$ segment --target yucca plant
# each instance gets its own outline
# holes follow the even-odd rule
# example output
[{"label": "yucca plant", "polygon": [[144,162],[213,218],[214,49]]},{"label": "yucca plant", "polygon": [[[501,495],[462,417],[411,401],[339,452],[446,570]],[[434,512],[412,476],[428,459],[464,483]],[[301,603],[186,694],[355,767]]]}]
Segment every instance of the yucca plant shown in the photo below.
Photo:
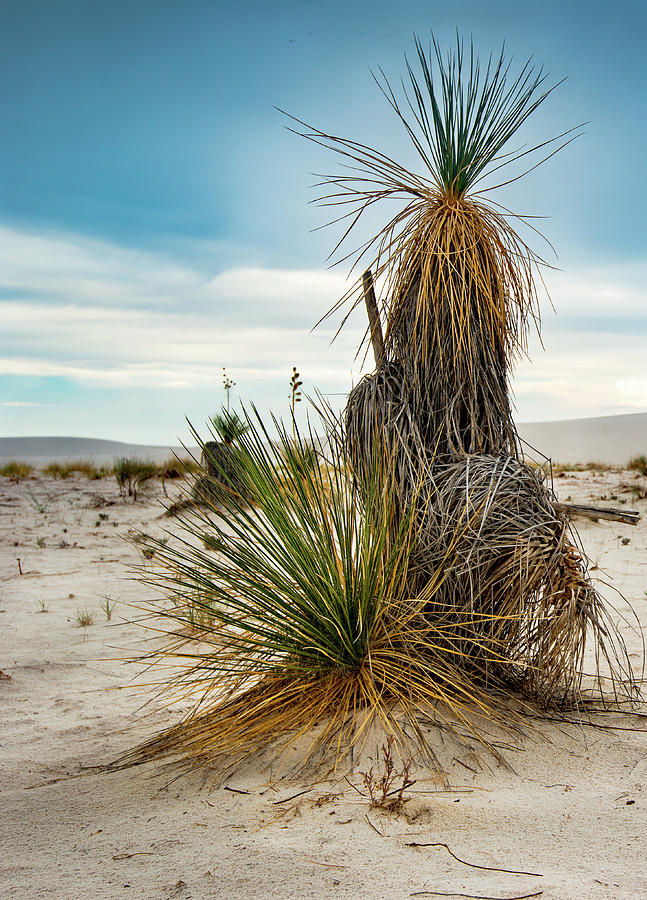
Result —
[{"label": "yucca plant", "polygon": [[[490,192],[521,175],[501,172],[516,163],[532,168],[574,139],[574,128],[528,149],[508,150],[510,142],[557,85],[529,61],[515,72],[503,49],[482,67],[470,41],[468,50],[459,36],[453,49],[444,55],[434,37],[427,48],[415,38],[416,65],[408,62],[399,96],[381,71],[375,79],[417,153],[422,169],[417,173],[363,143],[328,134],[297,119],[297,133],[337,153],[345,164],[343,173],[321,176],[322,203],[341,209],[335,221],[345,227],[333,254],[355,233],[366,212],[386,200],[398,201],[398,208],[378,232],[343,257],[365,271],[328,314],[366,300],[377,368],[351,391],[346,408],[348,452],[359,482],[369,484],[377,451],[390,458],[392,506],[404,515],[416,507],[421,539],[416,554],[416,576],[423,583],[434,573],[460,518],[479,496],[483,511],[477,529],[468,529],[457,548],[457,561],[425,612],[432,623],[438,615],[463,619],[469,610],[476,618],[468,630],[468,646],[461,646],[459,661],[491,683],[511,681],[545,702],[580,701],[582,664],[587,641],[592,642],[598,659],[609,659],[612,684],[633,676],[621,643],[616,641],[605,605],[587,578],[586,564],[564,514],[554,510],[552,487],[525,465],[512,416],[508,380],[511,364],[525,349],[529,324],[539,325],[537,286],[541,258],[513,228],[514,216],[490,198]],[[494,641],[507,664],[490,666],[487,657]],[[479,630],[486,650],[483,658],[473,636]],[[380,302],[371,297],[374,283],[382,287]]]},{"label": "yucca plant", "polygon": [[[168,595],[151,612],[165,621],[166,642],[141,661],[161,668],[161,690],[192,705],[183,721],[128,754],[117,765],[136,764],[165,754],[189,767],[218,765],[223,769],[276,742],[285,750],[307,734],[305,758],[328,759],[333,768],[379,724],[408,755],[410,743],[431,762],[435,760],[423,723],[440,720],[488,747],[482,720],[517,724],[516,706],[501,701],[518,691],[544,702],[583,701],[582,670],[587,641],[592,639],[600,685],[605,662],[612,685],[633,684],[629,662],[604,604],[587,579],[585,562],[546,481],[522,460],[510,408],[507,378],[513,358],[524,349],[528,322],[538,319],[535,268],[540,259],[511,228],[506,212],[483,197],[483,179],[532,151],[507,152],[507,143],[551,91],[542,72],[527,64],[513,77],[503,52],[482,70],[471,47],[466,56],[461,40],[446,58],[434,40],[428,51],[416,40],[419,74],[408,63],[409,92],[399,101],[384,78],[380,85],[425,165],[416,175],[380,152],[307,126],[301,134],[339,152],[350,165],[346,174],[325,176],[325,202],[343,206],[348,224],[342,242],[373,203],[386,198],[402,199],[402,208],[357,253],[356,264],[369,262],[379,286],[386,333],[375,371],[351,392],[345,415],[346,428],[328,427],[325,441],[312,430],[290,433],[277,421],[275,441],[257,417],[245,415],[229,470],[203,446],[204,471],[195,484],[204,505],[185,515],[186,539],[156,546],[155,560],[163,569],[143,577]],[[533,149],[553,152],[573,137],[568,133]],[[359,278],[368,296],[373,278]],[[370,318],[374,337],[381,323]],[[218,481],[217,499],[208,489]]]},{"label": "yucca plant", "polygon": [[[348,472],[345,440],[339,429],[330,432],[324,445],[315,433],[290,435],[278,422],[279,441],[273,441],[259,420],[246,416],[247,431],[240,439],[241,463],[249,487],[247,503],[234,491],[222,505],[185,517],[186,542],[157,543],[155,560],[163,569],[142,576],[157,588],[162,581],[171,600],[154,605],[153,615],[167,621],[165,645],[141,661],[163,665],[162,689],[173,697],[192,700],[192,710],[181,723],[128,754],[119,764],[127,766],[166,754],[189,766],[228,766],[278,740],[285,749],[297,736],[312,732],[306,757],[314,754],[334,765],[378,723],[403,747],[411,741],[428,760],[435,758],[417,720],[437,713],[479,739],[478,716],[498,717],[484,690],[461,671],[460,658],[465,649],[447,649],[457,631],[466,647],[475,615],[438,614],[432,623],[423,613],[441,586],[451,562],[452,541],[433,575],[412,594],[410,568],[417,537],[413,514],[395,519],[389,490],[390,466],[376,459],[371,482],[360,491]],[[298,446],[325,446],[317,465],[304,468]],[[478,636],[481,652],[505,664],[494,640],[487,644]],[[180,670],[169,682],[168,665]],[[466,526],[458,522],[456,536]]]}]

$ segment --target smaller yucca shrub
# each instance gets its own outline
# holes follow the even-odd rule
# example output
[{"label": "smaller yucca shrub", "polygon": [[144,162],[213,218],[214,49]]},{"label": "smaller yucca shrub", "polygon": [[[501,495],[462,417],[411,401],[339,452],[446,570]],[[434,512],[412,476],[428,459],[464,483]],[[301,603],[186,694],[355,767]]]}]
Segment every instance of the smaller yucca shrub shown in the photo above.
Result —
[{"label": "smaller yucca shrub", "polygon": [[[351,477],[342,433],[333,428],[323,443],[316,434],[287,433],[278,422],[279,441],[273,441],[259,420],[246,416],[247,431],[239,438],[238,475],[246,484],[246,497],[232,490],[219,503],[193,510],[183,518],[186,540],[156,547],[157,572],[144,572],[142,580],[166,592],[171,602],[154,602],[149,611],[166,621],[167,645],[146,657],[145,663],[163,666],[162,688],[172,696],[193,702],[192,712],[178,725],[128,754],[118,765],[136,764],[166,754],[191,766],[227,766],[280,739],[284,748],[298,736],[314,730],[307,756],[319,753],[334,764],[365,737],[376,722],[404,748],[411,740],[428,761],[434,758],[417,718],[429,714],[437,704],[449,704],[450,716],[473,732],[470,710],[497,717],[482,690],[472,685],[460,671],[458,654],[446,653],[447,635],[458,627],[465,636],[472,615],[441,616],[433,623],[423,614],[446,574],[446,563],[412,595],[409,568],[416,537],[412,515],[395,514],[391,498],[388,460],[375,460],[373,478],[359,490]],[[169,681],[168,666],[176,666],[176,673]],[[308,448],[320,448],[312,459]]]},{"label": "smaller yucca shrub", "polygon": [[236,441],[248,430],[248,426],[241,420],[237,413],[223,408],[221,413],[212,417],[210,423],[214,431],[223,443],[230,445]]}]

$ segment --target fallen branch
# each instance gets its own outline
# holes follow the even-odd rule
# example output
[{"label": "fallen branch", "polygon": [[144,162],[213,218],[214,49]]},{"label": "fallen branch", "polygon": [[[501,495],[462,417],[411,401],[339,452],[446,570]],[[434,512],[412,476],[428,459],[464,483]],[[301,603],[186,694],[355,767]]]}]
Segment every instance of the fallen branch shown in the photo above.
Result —
[{"label": "fallen branch", "polygon": [[296,794],[292,795],[289,797],[276,801],[274,801],[274,805],[278,805],[281,804],[286,803],[303,795],[314,790],[311,788],[307,789],[301,791]]},{"label": "fallen branch", "polygon": [[450,855],[457,861],[462,864],[475,868],[488,871],[494,871],[503,873],[536,877],[543,877],[542,873],[535,873],[524,871],[510,870],[503,868],[480,865],[471,863],[460,858],[454,854],[447,844],[441,842],[423,843],[412,842],[405,845],[409,847],[444,847]]},{"label": "fallen branch", "polygon": [[379,831],[379,830],[371,821],[368,816],[369,815],[365,815],[365,818],[370,827],[381,837],[384,837],[383,833]]},{"label": "fallen branch", "polygon": [[601,519],[621,522],[632,525],[637,525],[640,520],[640,514],[635,511],[629,511],[612,508],[604,508],[567,503],[555,502],[551,503],[556,512],[565,514],[570,517],[573,516],[580,516],[588,518],[594,521]]},{"label": "fallen branch", "polygon": [[409,896],[433,896],[454,897],[471,898],[471,900],[528,900],[528,898],[533,898],[543,895],[543,890],[532,893],[523,895],[516,895],[513,897],[506,897],[486,895],[475,895],[455,892],[433,891],[419,891],[411,893]]}]

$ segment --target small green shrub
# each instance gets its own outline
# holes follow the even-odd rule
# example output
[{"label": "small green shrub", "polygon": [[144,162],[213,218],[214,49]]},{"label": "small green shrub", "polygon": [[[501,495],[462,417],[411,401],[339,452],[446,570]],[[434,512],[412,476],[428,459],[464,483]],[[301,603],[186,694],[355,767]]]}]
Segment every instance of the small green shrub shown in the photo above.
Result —
[{"label": "small green shrub", "polygon": [[[168,689],[196,704],[186,731],[183,722],[132,753],[131,761],[179,751],[197,765],[208,758],[210,765],[242,758],[284,735],[302,734],[325,721],[309,753],[340,759],[377,723],[397,735],[400,756],[407,745],[404,720],[418,736],[417,717],[441,700],[465,721],[462,710],[470,698],[488,716],[495,713],[481,689],[443,659],[439,649],[471,623],[460,615],[454,625],[427,620],[425,614],[445,576],[440,568],[419,591],[411,591],[409,578],[417,532],[412,513],[395,521],[385,461],[376,460],[371,481],[361,490],[347,472],[349,461],[340,427],[327,434],[326,465],[305,466],[293,447],[319,445],[315,432],[289,434],[277,420],[278,440],[272,439],[261,422],[247,416],[248,429],[236,447],[216,446],[238,453],[247,496],[233,490],[223,491],[222,503],[205,497],[186,522],[187,539],[166,546],[152,537],[158,569],[144,574],[145,581],[159,585],[172,602],[151,604],[170,643],[148,655],[146,665],[178,666]],[[400,802],[410,779],[406,765],[398,784],[395,768],[388,772]]]},{"label": "small green shrub", "polygon": [[629,469],[637,471],[641,476],[647,476],[647,456],[643,454],[634,457],[630,459],[627,465]]},{"label": "small green shrub", "polygon": [[44,476],[50,478],[67,478],[69,474],[64,465],[58,462],[52,462],[41,468],[41,471]]},{"label": "small green shrub", "polygon": [[318,464],[318,455],[313,445],[304,441],[293,441],[284,452],[285,463],[288,469],[293,469],[295,473],[305,477],[309,473],[314,471]]},{"label": "small green shrub", "polygon": [[143,484],[155,476],[158,469],[153,461],[136,457],[120,457],[114,460],[113,471],[122,497],[132,497],[135,502]]},{"label": "small green shrub", "polygon": [[9,478],[16,483],[32,475],[34,468],[33,466],[25,462],[12,460],[0,467],[0,475]]}]

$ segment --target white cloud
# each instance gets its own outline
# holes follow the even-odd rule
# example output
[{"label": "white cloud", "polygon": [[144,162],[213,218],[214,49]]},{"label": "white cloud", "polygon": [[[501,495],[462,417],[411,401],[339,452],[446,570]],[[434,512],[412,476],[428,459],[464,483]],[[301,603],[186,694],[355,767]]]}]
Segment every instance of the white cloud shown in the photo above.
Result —
[{"label": "white cloud", "polygon": [[58,305],[108,308],[201,311],[227,321],[257,319],[293,322],[309,329],[347,289],[345,277],[340,271],[267,269],[256,267],[239,267],[215,274],[207,270],[178,263],[165,255],[124,248],[107,242],[76,235],[40,235],[0,226],[0,285],[9,299],[43,300]]},{"label": "white cloud", "polygon": [[295,302],[315,308],[324,308],[339,297],[347,290],[348,285],[344,275],[336,271],[267,269],[257,268],[234,268],[218,275],[209,282],[208,289],[214,298],[225,302],[258,301],[265,303],[274,303]]},{"label": "white cloud", "polygon": [[346,335],[330,346],[331,332],[322,329],[310,335],[299,328],[277,328],[261,323],[224,327],[211,316],[141,310],[112,310],[0,301],[0,316],[4,323],[5,340],[13,352],[0,358],[0,373],[7,375],[59,376],[93,384],[180,387],[219,382],[223,364],[236,374],[238,380],[284,377],[294,363],[301,367],[311,383],[316,376],[339,383],[349,379],[355,348],[348,340],[357,340],[357,333]]},{"label": "white cloud", "polygon": [[[219,272],[176,262],[166,255],[131,250],[81,236],[34,234],[0,226],[0,282],[4,287],[0,308],[4,331],[0,343],[0,375],[65,378],[89,387],[158,390],[219,390],[223,365],[237,382],[239,396],[253,399],[261,392],[269,404],[283,405],[291,366],[296,364],[309,386],[343,394],[360,374],[362,359],[354,357],[366,324],[361,306],[337,340],[331,345],[338,317],[310,333],[313,323],[340,298],[348,286],[342,271],[238,267]],[[531,348],[532,361],[519,364],[513,381],[521,421],[620,412],[647,406],[647,263],[628,265],[551,274],[547,281],[558,315],[547,309],[544,316],[545,352],[534,339]]]},{"label": "white cloud", "polygon": [[622,378],[617,381],[616,385],[626,404],[633,407],[639,408],[643,408],[647,407],[647,377],[639,378],[632,377],[630,378]]},{"label": "white cloud", "polygon": [[627,320],[632,323],[637,319],[647,323],[647,263],[642,261],[616,266],[589,266],[585,270],[555,271],[546,274],[546,281],[555,310],[555,314],[549,304],[545,303],[544,324],[550,327],[559,327],[560,317],[580,317],[583,324],[593,318]]}]

